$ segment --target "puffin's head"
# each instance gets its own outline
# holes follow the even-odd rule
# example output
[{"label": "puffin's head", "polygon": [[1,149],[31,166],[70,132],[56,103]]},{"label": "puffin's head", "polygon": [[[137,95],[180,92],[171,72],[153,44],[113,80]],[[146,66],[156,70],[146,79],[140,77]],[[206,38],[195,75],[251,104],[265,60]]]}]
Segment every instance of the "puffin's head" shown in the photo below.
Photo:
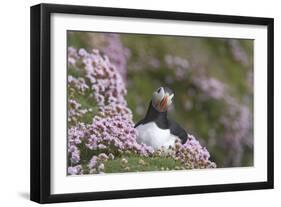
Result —
[{"label": "puffin's head", "polygon": [[157,89],[153,94],[152,100],[152,104],[155,109],[160,112],[164,112],[167,111],[168,107],[172,104],[172,100],[174,96],[174,94],[172,90],[166,87],[161,87]]}]

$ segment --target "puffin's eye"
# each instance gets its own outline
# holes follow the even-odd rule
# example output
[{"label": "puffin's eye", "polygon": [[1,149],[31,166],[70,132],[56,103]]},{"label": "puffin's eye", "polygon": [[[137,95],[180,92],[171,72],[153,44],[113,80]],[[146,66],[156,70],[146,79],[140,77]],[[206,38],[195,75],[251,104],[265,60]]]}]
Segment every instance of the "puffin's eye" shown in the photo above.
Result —
[{"label": "puffin's eye", "polygon": [[161,90],[161,86],[157,91],[158,94]]}]

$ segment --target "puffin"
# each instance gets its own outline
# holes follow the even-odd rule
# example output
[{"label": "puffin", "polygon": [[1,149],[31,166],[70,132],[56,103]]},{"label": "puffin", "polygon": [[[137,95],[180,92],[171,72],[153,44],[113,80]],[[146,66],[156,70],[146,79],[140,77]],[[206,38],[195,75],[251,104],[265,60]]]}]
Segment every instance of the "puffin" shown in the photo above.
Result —
[{"label": "puffin", "polygon": [[135,128],[137,132],[137,136],[136,141],[140,144],[144,144],[151,147],[155,150],[162,148],[167,149],[174,146],[177,139],[181,139],[180,140],[183,145],[187,140],[187,132],[176,122],[167,116],[169,106],[171,105],[174,96],[174,92],[170,88],[164,87],[159,87],[153,94],[146,114],[144,118],[135,124]]}]

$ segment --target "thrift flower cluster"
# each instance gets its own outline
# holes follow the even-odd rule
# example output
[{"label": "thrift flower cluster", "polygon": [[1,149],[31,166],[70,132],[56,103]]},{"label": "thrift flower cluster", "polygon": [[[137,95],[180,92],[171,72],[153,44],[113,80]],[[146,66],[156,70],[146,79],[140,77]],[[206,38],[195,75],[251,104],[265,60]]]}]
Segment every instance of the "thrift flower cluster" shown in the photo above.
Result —
[{"label": "thrift flower cluster", "polygon": [[[74,74],[68,76],[68,90],[69,94],[68,103],[68,120],[69,124],[68,131],[68,175],[74,175],[92,173],[101,173],[106,172],[106,163],[117,158],[124,156],[136,155],[142,157],[159,156],[159,151],[155,151],[150,147],[136,142],[136,132],[132,118],[132,112],[128,107],[125,97],[127,92],[125,86],[124,81],[120,73],[112,63],[107,56],[102,56],[98,50],[93,50],[90,53],[83,49],[78,50],[70,47],[68,50],[68,69]],[[180,160],[184,168],[211,168],[216,166],[209,160],[210,156],[206,148],[203,148],[193,136],[189,136],[188,141],[184,144],[177,143],[176,147],[171,148],[171,157],[176,160]],[[84,116],[93,113],[92,120],[89,124],[81,121]],[[83,105],[83,100],[90,99],[94,105],[91,107]]]},{"label": "thrift flower cluster", "polygon": [[228,41],[229,45],[231,49],[232,54],[235,60],[241,63],[242,65],[247,66],[249,65],[249,59],[247,53],[242,49],[238,40],[232,39]]},{"label": "thrift flower cluster", "polygon": [[[229,151],[229,155],[224,162],[231,162],[235,166],[240,166],[241,159],[244,153],[244,146],[251,148],[253,147],[253,124],[252,126],[253,120],[253,116],[249,109],[246,105],[240,104],[229,96],[225,96],[224,98],[228,105],[229,109],[220,119],[220,121],[224,128],[226,129],[224,135],[224,140],[221,141],[221,144],[227,146],[231,145],[232,146]],[[235,120],[231,119],[232,117],[236,117]]]},{"label": "thrift flower cluster", "polygon": [[108,33],[104,34],[104,39],[106,46],[101,48],[102,52],[105,54],[109,57],[110,61],[115,67],[124,80],[122,81],[126,81],[127,71],[127,63],[128,59],[130,56],[130,51],[129,49],[124,47],[120,39],[120,38],[119,34],[113,33]]},{"label": "thrift flower cluster", "polygon": [[203,75],[198,75],[193,78],[193,84],[194,84],[202,91],[205,96],[206,97],[218,100],[219,99],[223,98],[226,92],[226,87],[223,83],[218,80],[214,78],[205,76]]},{"label": "thrift flower cluster", "polygon": [[210,142],[215,139],[214,143],[218,146],[220,146],[226,150],[224,164],[234,166],[240,166],[244,152],[245,147],[252,148],[253,146],[253,136],[252,131],[253,127],[251,123],[253,118],[249,108],[246,104],[240,103],[235,99],[228,94],[228,89],[226,85],[222,82],[214,78],[205,76],[201,74],[193,77],[193,83],[196,87],[200,89],[202,93],[201,96],[202,101],[206,101],[209,99],[220,101],[220,102],[225,104],[225,110],[219,119],[219,124],[224,129],[222,135],[223,139],[219,139],[210,129]]},{"label": "thrift flower cluster", "polygon": [[176,143],[175,148],[175,157],[182,162],[182,163],[187,169],[200,168],[215,168],[216,164],[215,163],[210,161],[210,155],[207,149],[206,148],[201,146],[198,140],[192,135],[188,134],[188,138],[186,143],[182,145],[180,142]]},{"label": "thrift flower cluster", "polygon": [[190,65],[187,59],[182,58],[177,56],[173,56],[168,54],[166,55],[165,56],[165,60],[164,58],[167,67],[169,68],[167,69],[173,70],[175,74],[177,81],[180,81],[184,79],[187,75],[190,70]]},{"label": "thrift flower cluster", "polygon": [[176,142],[174,146],[169,148],[168,151],[163,149],[156,150],[155,155],[164,157],[168,156],[172,157],[176,160],[180,161],[182,165],[181,169],[191,169],[212,168],[216,168],[216,164],[214,162],[210,161],[210,155],[207,149],[206,148],[201,146],[199,142],[193,135],[189,134],[188,133],[188,137],[186,143],[182,144],[180,140],[176,140]]}]

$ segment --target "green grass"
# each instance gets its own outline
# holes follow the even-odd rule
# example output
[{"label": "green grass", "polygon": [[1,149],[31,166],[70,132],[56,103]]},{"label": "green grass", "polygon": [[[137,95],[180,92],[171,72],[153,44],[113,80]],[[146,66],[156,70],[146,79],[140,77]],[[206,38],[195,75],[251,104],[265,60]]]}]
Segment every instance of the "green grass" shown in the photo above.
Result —
[{"label": "green grass", "polygon": [[[181,167],[183,167],[179,160],[177,161],[171,158],[165,157],[151,157],[131,156],[124,156],[116,158],[113,160],[109,160],[105,162],[105,173],[112,173],[133,172],[154,171],[171,170],[175,170],[184,169]],[[122,159],[124,159],[124,158],[129,162],[126,164],[122,163]],[[84,171],[88,171],[86,165],[83,165]]]},{"label": "green grass", "polygon": [[[134,172],[143,171],[157,171],[165,169],[165,170],[170,169],[174,169],[181,166],[181,163],[171,158],[158,158],[160,157],[155,158],[151,157],[147,158],[135,157],[127,157],[128,163],[129,164],[123,165],[121,163],[123,158],[119,158],[115,160],[108,161],[105,165],[105,172],[109,173],[118,172],[125,172],[130,171]],[[139,163],[141,162],[142,159],[144,163]]]}]

